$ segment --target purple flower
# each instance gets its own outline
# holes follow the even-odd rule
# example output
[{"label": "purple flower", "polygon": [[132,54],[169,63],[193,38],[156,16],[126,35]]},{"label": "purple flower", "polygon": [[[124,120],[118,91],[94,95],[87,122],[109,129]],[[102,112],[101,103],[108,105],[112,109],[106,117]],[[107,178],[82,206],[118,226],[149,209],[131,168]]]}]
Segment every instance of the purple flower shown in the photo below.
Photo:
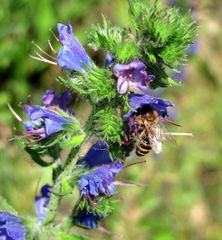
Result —
[{"label": "purple flower", "polygon": [[11,240],[25,240],[26,229],[25,228],[21,223],[21,219],[17,216],[11,214],[7,212],[1,211],[0,212],[0,239]]},{"label": "purple flower", "polygon": [[28,105],[24,105],[24,110],[28,116],[29,120],[23,123],[26,129],[28,134],[33,135],[38,135],[43,138],[47,137],[54,133],[64,130],[65,127],[64,124],[72,124],[74,123],[69,120],[68,120],[57,113],[56,112],[45,107],[37,106],[39,105],[32,106]]},{"label": "purple flower", "polygon": [[72,98],[71,94],[67,91],[65,91],[61,94],[57,96],[53,90],[47,90],[43,96],[42,99],[43,104],[47,107],[53,106],[57,106],[61,109],[65,111],[67,111],[68,110],[67,105],[70,102]]},{"label": "purple flower", "polygon": [[[167,115],[167,107],[171,107],[175,105],[169,101],[159,98],[152,97],[148,95],[134,94],[130,94],[129,97],[129,104],[132,108],[138,112],[145,113],[149,111],[150,110],[155,110],[159,115],[163,117]],[[123,117],[127,120],[129,120],[134,113],[136,113],[131,110],[127,111],[129,112]]]},{"label": "purple flower", "polygon": [[101,140],[100,140],[93,144],[83,159],[79,161],[79,163],[83,163],[87,165],[90,168],[94,168],[94,167],[112,163],[112,160],[111,160],[108,148],[107,143]]},{"label": "purple flower", "polygon": [[78,210],[77,214],[73,217],[73,220],[74,224],[79,225],[77,226],[83,227],[89,229],[93,229],[97,227],[98,226],[98,222],[104,219],[107,215],[108,214],[102,215],[96,213],[90,212],[89,212],[85,209],[81,210]]},{"label": "purple flower", "polygon": [[73,34],[73,32],[71,24],[66,25],[59,23],[57,25],[57,29],[59,33],[59,38],[57,38],[55,34],[52,32],[52,34],[58,42],[62,44],[62,46],[58,54],[55,49],[52,46],[50,41],[48,41],[49,45],[55,56],[50,55],[50,54],[45,51],[38,45],[33,42],[33,43],[36,47],[41,53],[41,55],[38,51],[34,51],[35,54],[30,56],[33,58],[40,61],[48,63],[54,65],[59,65],[62,69],[63,70],[73,70],[80,71],[84,73],[85,73],[85,69],[84,64],[90,68],[91,66],[90,60],[89,57],[82,46]]},{"label": "purple flower", "polygon": [[104,165],[95,169],[92,173],[86,174],[82,174],[80,179],[78,182],[79,187],[81,194],[81,196],[87,197],[92,196],[96,197],[100,195],[104,195],[111,196],[115,193],[115,186],[114,182],[115,178],[122,169],[123,167],[123,163],[119,161],[113,163],[112,164]]},{"label": "purple flower", "polygon": [[73,32],[71,24],[65,25],[61,23],[57,24],[57,29],[59,33],[59,41],[61,42],[62,46],[62,47],[59,52],[57,59],[57,61],[60,67],[64,70],[68,69],[71,70],[75,70],[85,72],[85,69],[83,63],[89,67],[90,68],[91,66],[89,58],[87,54],[82,46],[78,41],[73,34]]},{"label": "purple flower", "polygon": [[120,94],[124,94],[131,91],[142,91],[146,89],[147,88],[147,84],[155,79],[155,75],[148,75],[146,71],[146,65],[142,62],[138,60],[135,60],[130,63],[126,65],[122,64],[116,64],[113,69],[114,75],[118,78],[117,83],[117,89]]},{"label": "purple flower", "polygon": [[43,221],[46,215],[47,210],[50,199],[51,193],[51,186],[47,184],[43,186],[42,185],[41,191],[41,195],[35,197],[35,208],[37,217],[40,223]]}]

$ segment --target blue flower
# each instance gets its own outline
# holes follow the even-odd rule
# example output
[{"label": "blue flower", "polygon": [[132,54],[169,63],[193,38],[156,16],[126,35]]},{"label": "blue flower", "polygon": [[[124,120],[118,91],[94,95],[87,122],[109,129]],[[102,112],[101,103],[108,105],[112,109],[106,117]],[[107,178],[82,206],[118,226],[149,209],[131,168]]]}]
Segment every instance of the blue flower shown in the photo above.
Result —
[{"label": "blue flower", "polygon": [[51,186],[47,184],[45,184],[41,189],[41,195],[35,197],[35,208],[37,217],[40,223],[43,221],[46,215],[47,210],[50,199],[51,193]]},{"label": "blue flower", "polygon": [[89,212],[85,209],[81,210],[78,210],[77,214],[73,217],[73,220],[74,224],[79,225],[77,226],[83,227],[89,229],[93,229],[97,227],[98,226],[98,222],[104,219],[107,215],[108,214],[102,215],[101,215],[97,213]]},{"label": "blue flower", "polygon": [[78,182],[79,187],[81,196],[88,197],[92,196],[96,197],[100,195],[105,195],[112,196],[115,192],[115,186],[114,182],[115,178],[122,169],[123,167],[123,163],[119,161],[113,162],[110,157],[110,155],[107,144],[103,141],[99,140],[92,146],[83,159],[79,161],[79,164],[86,164],[88,168],[95,168],[91,173],[82,174]]},{"label": "blue flower", "polygon": [[37,106],[39,105],[32,106],[28,105],[24,105],[24,110],[28,116],[29,120],[23,123],[26,129],[29,134],[33,134],[41,136],[43,138],[47,137],[54,133],[64,130],[65,128],[64,124],[73,124],[73,122],[72,122],[64,117],[63,117],[54,111],[49,109],[45,107]]},{"label": "blue flower", "polygon": [[90,69],[91,65],[91,64],[88,56],[84,49],[73,34],[72,26],[70,24],[66,25],[60,23],[58,24],[57,25],[57,29],[59,33],[59,41],[61,42],[62,46],[62,47],[59,52],[57,59],[57,61],[60,67],[64,70],[68,69],[71,70],[75,70],[85,72],[85,69],[83,63],[89,67]]},{"label": "blue flower", "polygon": [[111,196],[116,193],[115,192],[115,186],[114,182],[115,178],[122,169],[123,167],[123,163],[119,161],[113,163],[112,164],[104,165],[95,169],[92,173],[86,174],[82,174],[78,183],[81,195],[82,196],[86,197],[91,196],[96,197],[100,195],[104,195]]},{"label": "blue flower", "polygon": [[[158,114],[158,115],[163,117],[167,115],[167,107],[171,107],[175,105],[169,101],[159,98],[152,97],[148,95],[134,94],[130,94],[129,97],[129,105],[135,110],[140,113],[146,113],[150,110],[155,110]],[[124,117],[127,121],[128,120],[133,116],[135,112],[131,110],[130,109],[126,115],[124,115]]]},{"label": "blue flower", "polygon": [[154,80],[156,76],[148,74],[147,75],[146,69],[146,65],[142,62],[138,60],[135,60],[130,63],[126,65],[122,64],[116,64],[113,69],[113,71],[115,75],[118,79],[117,80],[117,90],[120,94],[124,94],[129,92],[142,91],[146,90],[147,88],[147,84]]},{"label": "blue flower", "polygon": [[112,162],[112,160],[111,160],[108,148],[107,143],[101,140],[100,140],[93,144],[83,159],[79,161],[79,163],[83,163],[87,165],[87,167],[92,168],[106,164],[111,164]]},{"label": "blue flower", "polygon": [[71,101],[72,97],[70,93],[67,91],[65,91],[61,94],[57,96],[53,90],[47,90],[43,96],[42,99],[42,103],[43,101],[44,106],[48,107],[53,106],[57,106],[61,109],[65,111],[68,111],[67,104]]},{"label": "blue flower", "polygon": [[21,219],[17,216],[11,214],[7,212],[1,211],[0,212],[0,239],[11,240],[25,240],[26,229],[25,228],[21,223]]}]

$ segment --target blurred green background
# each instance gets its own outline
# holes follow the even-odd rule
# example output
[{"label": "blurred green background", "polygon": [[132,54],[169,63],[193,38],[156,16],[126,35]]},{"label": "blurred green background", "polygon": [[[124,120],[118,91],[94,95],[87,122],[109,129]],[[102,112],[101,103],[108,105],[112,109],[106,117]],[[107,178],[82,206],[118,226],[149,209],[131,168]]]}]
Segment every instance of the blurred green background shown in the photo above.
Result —
[{"label": "blurred green background", "polygon": [[[167,89],[162,96],[176,103],[175,113],[177,122],[183,126],[182,132],[193,132],[194,138],[177,137],[176,145],[166,145],[163,153],[159,156],[146,156],[147,163],[130,167],[120,174],[120,178],[131,182],[148,184],[148,187],[123,187],[118,189],[118,194],[121,199],[117,209],[102,225],[119,235],[110,236],[102,233],[97,230],[90,232],[83,231],[85,235],[106,239],[152,240],[191,239],[199,240],[206,239],[213,240],[222,239],[222,210],[221,206],[222,198],[222,109],[221,105],[222,87],[222,0],[201,0],[197,1],[178,1],[178,5],[184,8],[195,5],[193,15],[199,21],[198,38],[198,53],[190,59],[186,69],[186,76],[183,80],[183,87]],[[10,102],[17,111],[22,114],[20,103],[28,101],[30,93],[32,102],[39,103],[41,96],[46,89],[56,89],[59,93],[62,89],[54,79],[61,71],[56,67],[31,59],[29,55],[35,49],[30,41],[35,40],[42,48],[49,52],[47,40],[53,39],[49,32],[49,28],[56,31],[56,22],[66,23],[69,19],[74,27],[75,35],[85,46],[87,35],[87,31],[92,23],[101,22],[101,14],[108,16],[114,24],[128,25],[127,0],[33,0],[1,0],[0,17],[0,162],[0,194],[23,215],[34,215],[33,199],[38,180],[41,184],[50,179],[48,170],[42,169],[32,162],[19,143],[7,141],[17,133],[12,129],[19,126],[5,105]],[[101,54],[86,50],[98,64],[102,64]],[[53,46],[58,47],[53,40]],[[129,163],[136,161],[131,159]]]}]

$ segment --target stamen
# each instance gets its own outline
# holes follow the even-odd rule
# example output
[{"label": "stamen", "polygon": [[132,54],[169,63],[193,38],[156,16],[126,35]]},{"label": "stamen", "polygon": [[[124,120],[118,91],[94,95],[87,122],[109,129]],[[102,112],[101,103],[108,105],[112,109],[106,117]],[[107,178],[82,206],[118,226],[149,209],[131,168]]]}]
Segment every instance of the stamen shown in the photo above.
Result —
[{"label": "stamen", "polygon": [[118,236],[119,239],[124,239],[122,236],[116,233],[112,232],[105,228],[101,226],[98,226],[97,229],[103,233],[113,236]]},{"label": "stamen", "polygon": [[9,139],[9,141],[19,140],[27,138],[35,135],[44,134],[45,132],[46,131],[41,129],[37,130],[34,130],[26,132],[25,134],[21,136],[17,136],[13,138]]},{"label": "stamen", "polygon": [[10,142],[11,142],[15,140],[21,140],[23,136],[18,136],[11,138],[7,141]]},{"label": "stamen", "polygon": [[39,129],[35,130],[31,130],[26,132],[26,135],[35,135],[42,134],[46,132],[44,129]]},{"label": "stamen", "polygon": [[54,65],[57,65],[57,62],[54,62],[46,59],[42,57],[41,58],[31,55],[29,55],[31,58],[44,62]]},{"label": "stamen", "polygon": [[45,51],[38,45],[33,41],[32,42],[39,50],[41,52],[53,60],[57,61],[56,60],[56,58],[52,56]]},{"label": "stamen", "polygon": [[58,52],[53,48],[51,43],[49,39],[48,41],[48,45],[49,43],[50,48],[53,52],[54,54],[58,55]]},{"label": "stamen", "polygon": [[53,60],[55,60],[56,62],[57,59],[46,52],[38,45],[33,41],[31,42],[44,54]]},{"label": "stamen", "polygon": [[131,166],[139,164],[146,163],[146,160],[142,161],[141,161],[129,164],[123,167],[123,168],[127,168]]},{"label": "stamen", "polygon": [[49,29],[50,32],[53,36],[57,42],[61,43],[59,39],[51,29]]},{"label": "stamen", "polygon": [[32,142],[29,142],[26,144],[31,145],[32,145],[44,139],[46,137],[42,137]]},{"label": "stamen", "polygon": [[148,185],[142,184],[136,184],[127,182],[119,181],[114,181],[113,184],[117,186],[129,186],[133,187],[131,186],[136,187],[134,186],[139,187],[143,187]]},{"label": "stamen", "polygon": [[[21,136],[17,136],[13,138],[9,139],[9,141],[19,140],[22,139],[30,137],[36,135],[44,134],[45,132],[45,130],[43,129],[39,129],[35,130],[31,130],[26,132]],[[23,132],[23,131],[20,130],[20,132],[24,133]]]},{"label": "stamen", "polygon": [[8,104],[9,109],[11,112],[19,122],[23,123],[23,121],[19,116],[14,110],[8,102],[7,106]]},{"label": "stamen", "polygon": [[33,135],[23,135],[21,136],[17,136],[13,138],[9,139],[9,142],[16,140],[19,140],[27,138]]},{"label": "stamen", "polygon": [[88,192],[87,194],[87,198],[91,204],[94,209],[96,207],[96,203],[92,200],[90,195],[89,194]]},{"label": "stamen", "polygon": [[165,122],[178,127],[183,127],[180,125],[175,123],[169,119],[165,117],[164,116],[163,121],[165,121]]},{"label": "stamen", "polygon": [[181,136],[186,136],[193,137],[193,134],[191,133],[180,133],[170,132],[168,133],[163,133],[166,135]]}]

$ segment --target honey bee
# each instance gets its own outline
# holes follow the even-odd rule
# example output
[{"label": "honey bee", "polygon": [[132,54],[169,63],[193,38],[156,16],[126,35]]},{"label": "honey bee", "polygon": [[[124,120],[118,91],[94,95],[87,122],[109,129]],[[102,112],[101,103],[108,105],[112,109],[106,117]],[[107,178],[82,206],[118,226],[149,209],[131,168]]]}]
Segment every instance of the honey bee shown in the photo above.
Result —
[{"label": "honey bee", "polygon": [[162,149],[162,144],[165,139],[173,140],[173,136],[168,132],[165,126],[162,122],[160,117],[159,117],[157,112],[154,110],[152,110],[147,113],[142,115],[136,115],[134,118],[134,126],[135,130],[134,131],[137,138],[136,145],[136,154],[139,156],[143,156],[147,154],[152,150],[156,153],[160,153]]}]

